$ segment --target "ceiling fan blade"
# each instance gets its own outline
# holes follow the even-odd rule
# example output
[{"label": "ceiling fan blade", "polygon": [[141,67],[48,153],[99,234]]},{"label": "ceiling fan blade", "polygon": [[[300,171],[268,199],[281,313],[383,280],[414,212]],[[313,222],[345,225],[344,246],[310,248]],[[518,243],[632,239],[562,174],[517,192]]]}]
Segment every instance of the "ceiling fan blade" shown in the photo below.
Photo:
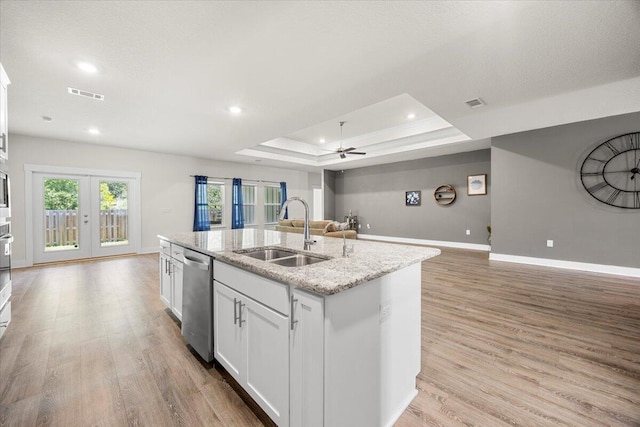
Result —
[{"label": "ceiling fan blade", "polygon": [[344,149],[341,151],[348,152],[352,151],[356,149],[355,147],[351,147]]},{"label": "ceiling fan blade", "polygon": [[366,155],[366,152],[359,152],[355,151],[351,151],[346,154]]}]

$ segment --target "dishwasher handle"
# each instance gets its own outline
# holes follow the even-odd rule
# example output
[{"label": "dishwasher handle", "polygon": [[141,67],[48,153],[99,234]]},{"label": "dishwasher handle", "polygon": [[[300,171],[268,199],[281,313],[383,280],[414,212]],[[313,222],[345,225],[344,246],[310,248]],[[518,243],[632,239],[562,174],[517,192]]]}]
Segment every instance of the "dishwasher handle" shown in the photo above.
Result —
[{"label": "dishwasher handle", "polygon": [[186,255],[184,255],[184,264],[188,266],[197,268],[206,271],[210,270],[209,269],[209,263],[200,261],[200,260],[192,258]]}]

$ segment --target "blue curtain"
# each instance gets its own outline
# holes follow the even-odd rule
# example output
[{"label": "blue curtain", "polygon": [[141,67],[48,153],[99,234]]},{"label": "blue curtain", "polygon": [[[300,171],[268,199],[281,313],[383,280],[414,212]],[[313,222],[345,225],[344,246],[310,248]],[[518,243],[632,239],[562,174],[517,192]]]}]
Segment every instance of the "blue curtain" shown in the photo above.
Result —
[{"label": "blue curtain", "polygon": [[232,229],[237,229],[244,228],[243,205],[242,186],[242,182],[240,178],[234,178],[232,188]]},{"label": "blue curtain", "polygon": [[[280,206],[282,207],[287,199],[287,193],[286,182],[280,182],[281,197],[281,201]],[[284,216],[284,219],[288,219],[288,209],[287,209]]]},{"label": "blue curtain", "polygon": [[193,231],[206,231],[210,230],[209,213],[207,196],[208,192],[207,184],[208,176],[201,176],[195,175],[195,201],[194,218]]}]

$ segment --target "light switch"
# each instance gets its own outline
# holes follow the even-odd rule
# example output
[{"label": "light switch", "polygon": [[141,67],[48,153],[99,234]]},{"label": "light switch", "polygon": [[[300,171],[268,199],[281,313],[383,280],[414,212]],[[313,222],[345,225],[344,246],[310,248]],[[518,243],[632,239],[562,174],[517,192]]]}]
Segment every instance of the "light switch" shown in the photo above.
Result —
[{"label": "light switch", "polygon": [[552,240],[547,240],[547,247],[551,248],[554,247],[554,241]]},{"label": "light switch", "polygon": [[470,231],[468,228],[466,231],[466,235],[470,235]]}]

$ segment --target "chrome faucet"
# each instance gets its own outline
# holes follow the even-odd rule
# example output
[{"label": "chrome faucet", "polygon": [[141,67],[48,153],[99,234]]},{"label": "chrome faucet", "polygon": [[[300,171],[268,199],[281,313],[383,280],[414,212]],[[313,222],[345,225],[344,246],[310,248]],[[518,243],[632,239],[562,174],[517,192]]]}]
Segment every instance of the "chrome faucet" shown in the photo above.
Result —
[{"label": "chrome faucet", "polygon": [[312,240],[310,236],[309,221],[309,207],[306,201],[299,197],[291,197],[286,200],[282,206],[279,217],[280,220],[283,220],[288,206],[292,201],[299,201],[303,204],[305,209],[304,230],[304,250],[310,250],[311,245],[316,244],[315,240]]},{"label": "chrome faucet", "polygon": [[347,222],[343,223],[338,223],[335,227],[342,231],[343,243],[343,255],[342,253],[343,258],[347,258],[348,257],[348,253],[353,252],[353,247],[349,248],[347,247],[346,240],[346,235],[345,231],[349,228],[349,224],[350,223]]}]

